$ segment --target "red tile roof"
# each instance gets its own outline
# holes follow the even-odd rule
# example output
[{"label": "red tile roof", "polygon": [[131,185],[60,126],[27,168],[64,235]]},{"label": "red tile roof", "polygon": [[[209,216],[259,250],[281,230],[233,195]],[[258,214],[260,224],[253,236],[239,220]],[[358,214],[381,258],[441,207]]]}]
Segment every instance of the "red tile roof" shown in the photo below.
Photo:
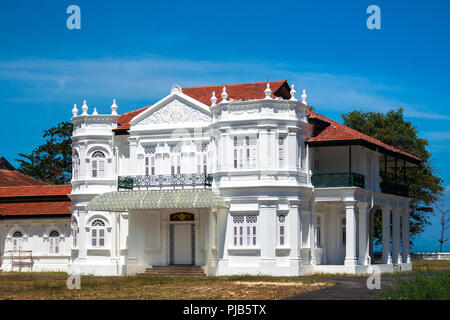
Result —
[{"label": "red tile roof", "polygon": [[352,140],[356,141],[361,140],[395,153],[400,154],[410,159],[414,162],[421,162],[422,160],[417,157],[392,146],[384,143],[376,139],[335,121],[330,119],[311,110],[307,110],[308,118],[311,119],[317,119],[329,125],[313,137],[307,140],[307,142],[345,141],[349,141]]},{"label": "red tile roof", "polygon": [[35,197],[58,196],[66,196],[71,193],[72,187],[71,185],[45,185],[41,186],[27,186],[5,187],[0,187],[0,198],[11,197]]},{"label": "red tile roof", "polygon": [[24,215],[28,216],[51,215],[71,215],[70,205],[71,205],[70,201],[41,201],[39,202],[32,202],[10,203],[0,203],[0,216],[19,216]]},{"label": "red tile roof", "polygon": [[[225,85],[228,96],[228,99],[237,101],[242,100],[263,99],[265,96],[264,89],[265,91],[268,82],[257,82],[255,83],[232,84],[224,85],[205,86],[197,87],[192,87],[182,88],[183,93],[209,106],[211,103],[210,99],[214,90],[218,103],[222,102],[221,94]],[[272,99],[282,94],[290,98],[289,90],[290,90],[286,80],[282,80],[280,81],[269,81],[270,87],[272,91]]]},{"label": "red tile roof", "polygon": [[72,185],[38,185],[36,186],[26,186],[0,187],[0,217],[14,216],[18,216],[65,215],[70,215],[71,213],[70,207],[71,203],[70,198],[67,196],[71,193]]},{"label": "red tile roof", "polygon": [[[232,84],[208,86],[190,87],[182,88],[182,92],[196,100],[201,102],[209,106],[211,105],[210,99],[214,90],[217,98],[217,103],[222,102],[221,94],[225,85],[229,100],[240,100],[263,99],[265,96],[264,89],[265,91],[268,82],[256,82],[254,83]],[[269,81],[270,87],[272,91],[272,98],[281,97],[285,99],[290,99],[290,89],[286,80],[281,80],[279,81]],[[129,121],[136,116],[151,106],[147,106],[121,115],[117,122],[118,126],[117,127],[118,130],[130,129]]]},{"label": "red tile roof", "polygon": [[[383,148],[391,152],[400,154],[410,159],[415,162],[421,162],[422,160],[415,156],[398,149],[337,122],[327,118],[313,111],[309,110],[308,115],[310,119],[317,119],[328,124],[326,128],[313,137],[308,140],[308,142],[328,141],[341,141],[362,140],[366,142]],[[242,100],[261,99],[265,97],[264,91],[268,82],[257,82],[253,83],[233,84],[182,88],[183,93],[207,105],[211,104],[210,100],[213,91],[215,91],[218,104],[222,100],[221,95],[224,85],[228,94],[228,99],[233,100]],[[269,81],[272,92],[272,97],[281,97],[284,99],[290,99],[290,87],[285,79],[280,81]],[[129,121],[137,115],[151,106],[149,106],[123,114],[119,117],[117,129],[130,129]]]},{"label": "red tile roof", "polygon": [[0,169],[0,187],[18,186],[33,185],[46,185],[46,183],[20,173],[16,171],[6,170]]}]

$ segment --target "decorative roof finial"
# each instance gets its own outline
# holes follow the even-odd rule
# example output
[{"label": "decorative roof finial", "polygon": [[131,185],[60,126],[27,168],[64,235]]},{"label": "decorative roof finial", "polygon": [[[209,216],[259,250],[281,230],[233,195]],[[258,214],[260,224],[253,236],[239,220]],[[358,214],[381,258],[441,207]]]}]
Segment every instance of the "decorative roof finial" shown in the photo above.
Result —
[{"label": "decorative roof finial", "polygon": [[307,105],[307,96],[306,91],[307,90],[303,89],[303,93],[301,97],[302,99],[302,103],[305,105]]},{"label": "decorative roof finial", "polygon": [[228,94],[227,94],[225,86],[223,87],[223,91],[221,95],[222,99],[221,103],[222,102],[227,102]]},{"label": "decorative roof finial", "polygon": [[110,114],[114,115],[118,115],[117,111],[118,107],[116,104],[116,99],[113,99],[113,104],[111,106],[112,113]]},{"label": "decorative roof finial", "polygon": [[265,99],[271,99],[271,94],[272,92],[270,88],[270,84],[268,83],[267,82],[267,86],[264,92],[265,94]]},{"label": "decorative roof finial", "polygon": [[299,101],[296,98],[296,93],[295,86],[296,85],[292,84],[292,89],[290,91],[291,98],[289,99],[292,101]]},{"label": "decorative roof finial", "polygon": [[74,104],[74,108],[72,110],[73,117],[76,117],[78,115],[78,111],[77,106],[78,105]]},{"label": "decorative roof finial", "polygon": [[88,106],[87,105],[86,100],[83,101],[82,109],[83,113],[82,111],[82,115],[88,115],[87,110],[88,110]]},{"label": "decorative roof finial", "polygon": [[94,107],[94,110],[92,115],[98,115],[97,109]]},{"label": "decorative roof finial", "polygon": [[216,105],[217,99],[215,95],[215,91],[213,91],[212,96],[210,99],[211,103],[211,106],[215,106]]}]

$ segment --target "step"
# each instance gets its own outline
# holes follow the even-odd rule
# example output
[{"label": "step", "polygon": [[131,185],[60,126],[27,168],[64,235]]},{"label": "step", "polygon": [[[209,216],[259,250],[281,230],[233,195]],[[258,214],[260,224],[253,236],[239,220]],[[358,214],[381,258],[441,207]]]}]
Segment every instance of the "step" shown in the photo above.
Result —
[{"label": "step", "polygon": [[155,266],[152,268],[148,268],[140,275],[146,275],[171,276],[180,277],[184,276],[195,277],[199,277],[206,276],[202,268],[198,266],[186,265],[171,265],[169,266]]}]

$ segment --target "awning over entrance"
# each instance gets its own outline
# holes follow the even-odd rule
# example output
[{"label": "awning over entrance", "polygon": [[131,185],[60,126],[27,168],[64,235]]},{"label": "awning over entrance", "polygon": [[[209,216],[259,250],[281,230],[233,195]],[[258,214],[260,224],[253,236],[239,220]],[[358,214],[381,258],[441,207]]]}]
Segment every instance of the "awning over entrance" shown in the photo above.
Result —
[{"label": "awning over entrance", "polygon": [[190,189],[186,190],[164,190],[142,191],[135,190],[133,191],[119,191],[102,194],[96,197],[89,202],[86,208],[89,211],[124,211],[144,209],[188,208],[228,208],[229,204],[220,196],[214,193],[210,190],[200,189]]}]

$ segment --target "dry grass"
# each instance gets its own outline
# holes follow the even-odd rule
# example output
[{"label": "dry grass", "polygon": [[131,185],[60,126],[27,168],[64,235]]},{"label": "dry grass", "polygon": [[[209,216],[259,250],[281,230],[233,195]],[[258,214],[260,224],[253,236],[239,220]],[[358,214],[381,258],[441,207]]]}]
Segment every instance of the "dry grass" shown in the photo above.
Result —
[{"label": "dry grass", "polygon": [[429,260],[417,259],[413,259],[412,262],[413,267],[413,271],[430,271],[447,270],[445,269],[450,270],[450,260]]},{"label": "dry grass", "polygon": [[17,276],[0,276],[0,299],[52,299],[56,300],[65,299],[153,299],[157,300],[188,299],[192,300],[201,299],[223,300],[230,299],[246,300],[259,299],[278,299],[283,297],[320,289],[333,285],[332,283],[321,281],[310,281],[273,277],[253,277],[249,276],[205,278],[190,278],[155,276],[117,277],[81,277],[81,290],[69,290],[66,286],[67,277],[57,275],[51,276],[33,275]]}]

